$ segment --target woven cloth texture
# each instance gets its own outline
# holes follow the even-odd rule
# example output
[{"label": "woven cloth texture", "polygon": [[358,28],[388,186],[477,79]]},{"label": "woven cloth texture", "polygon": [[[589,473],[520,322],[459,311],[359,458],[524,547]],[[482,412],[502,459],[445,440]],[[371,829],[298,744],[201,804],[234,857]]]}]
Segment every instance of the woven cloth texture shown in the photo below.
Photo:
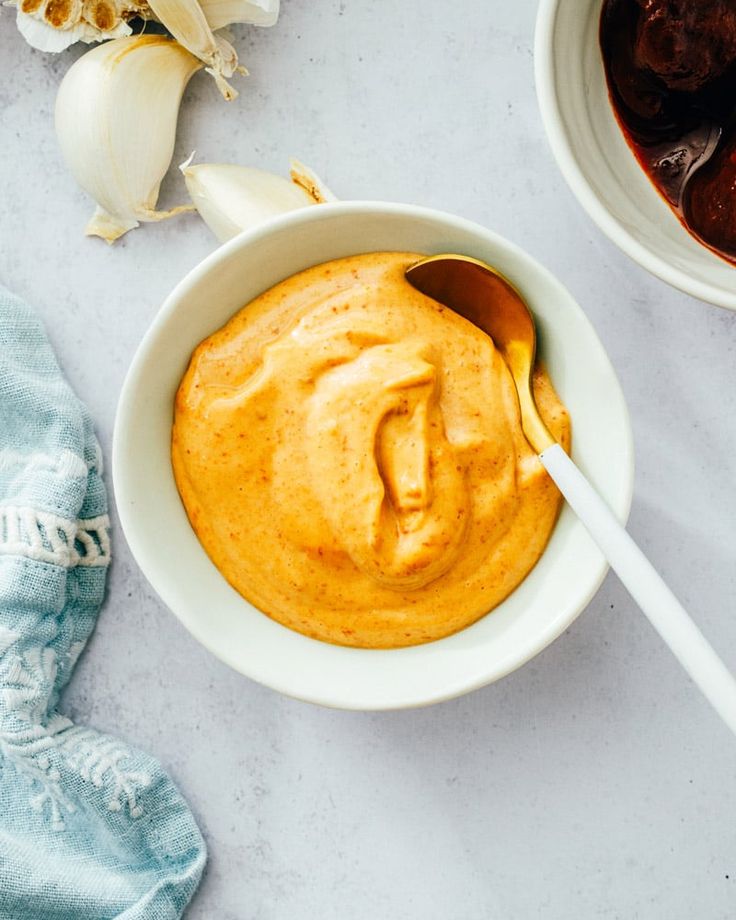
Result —
[{"label": "woven cloth texture", "polygon": [[199,882],[207,857],[204,842],[188,806],[169,777],[153,758],[108,735],[74,724],[58,710],[60,696],[95,624],[104,595],[110,549],[106,491],[102,476],[101,455],[89,414],[63,378],[37,315],[23,303],[0,287],[0,920],[106,920],[117,916],[129,920],[162,920],[181,916]]}]

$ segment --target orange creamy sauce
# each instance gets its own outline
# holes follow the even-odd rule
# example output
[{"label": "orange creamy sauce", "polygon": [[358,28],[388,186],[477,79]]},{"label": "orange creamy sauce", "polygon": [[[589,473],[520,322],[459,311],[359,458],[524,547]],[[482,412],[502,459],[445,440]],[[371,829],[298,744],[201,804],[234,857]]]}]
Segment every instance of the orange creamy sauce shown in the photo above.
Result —
[{"label": "orange creamy sauce", "polygon": [[[463,318],[411,288],[403,271],[420,256],[408,253],[370,253],[318,265],[292,277],[259,296],[196,348],[176,397],[172,452],[176,482],[193,528],[216,567],[245,598],[280,623],[309,636],[334,643],[371,648],[407,646],[437,639],[468,626],[503,600],[536,564],[554,527],[561,497],[522,434],[513,380],[489,337]],[[569,418],[543,370],[536,370],[534,384],[541,412],[552,432],[567,449],[570,438]]]}]

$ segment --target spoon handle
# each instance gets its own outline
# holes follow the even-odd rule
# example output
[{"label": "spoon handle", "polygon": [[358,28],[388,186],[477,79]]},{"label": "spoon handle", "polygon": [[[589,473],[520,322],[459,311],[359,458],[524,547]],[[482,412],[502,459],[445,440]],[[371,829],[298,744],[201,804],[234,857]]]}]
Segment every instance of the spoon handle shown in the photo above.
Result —
[{"label": "spoon handle", "polygon": [[541,461],[571,507],[593,538],[628,591],[695,683],[732,731],[736,734],[736,681],[664,581],[601,497],[558,443],[539,454]]}]

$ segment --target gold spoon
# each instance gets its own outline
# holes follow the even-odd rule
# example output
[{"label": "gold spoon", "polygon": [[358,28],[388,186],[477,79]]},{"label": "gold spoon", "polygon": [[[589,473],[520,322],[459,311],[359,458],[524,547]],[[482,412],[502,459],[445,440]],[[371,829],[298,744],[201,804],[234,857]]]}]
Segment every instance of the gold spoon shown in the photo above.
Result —
[{"label": "gold spoon", "polygon": [[531,381],[536,351],[536,333],[532,313],[520,294],[504,276],[487,264],[469,257],[455,254],[443,254],[424,258],[406,270],[406,279],[416,289],[460,314],[489,335],[509,368],[518,393],[523,432],[547,471],[629,592],[688,673],[729,727],[736,733],[736,681],[671,591],[595,489],[549,432],[541,418],[534,399]]}]

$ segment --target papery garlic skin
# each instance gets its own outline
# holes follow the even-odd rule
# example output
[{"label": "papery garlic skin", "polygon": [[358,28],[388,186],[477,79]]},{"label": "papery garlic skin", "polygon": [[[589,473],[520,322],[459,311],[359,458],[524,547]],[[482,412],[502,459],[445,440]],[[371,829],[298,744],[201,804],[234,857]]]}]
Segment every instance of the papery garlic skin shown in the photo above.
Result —
[{"label": "papery garlic skin", "polygon": [[242,23],[251,24],[263,27],[270,27],[276,23],[279,13],[279,0],[200,0],[200,4],[210,26],[213,31],[235,23]]},{"label": "papery garlic skin", "polygon": [[157,35],[141,35],[106,42],[83,55],[70,69],[61,83],[56,104],[56,130],[64,158],[80,186],[94,198],[99,206],[84,232],[101,237],[110,243],[142,221],[158,221],[192,207],[184,206],[167,211],[155,211],[159,187],[173,156],[176,125],[180,101],[189,79],[203,64],[173,40]]},{"label": "papery garlic skin", "polygon": [[78,41],[89,43],[130,35],[132,31],[127,21],[135,17],[151,15],[147,0],[70,0],[64,4],[50,0],[7,0],[8,5],[17,7],[17,25],[22,35],[32,47],[48,52],[60,52]]},{"label": "papery garlic skin", "polygon": [[320,203],[318,199],[300,184],[275,174],[254,168],[225,164],[210,164],[190,165],[188,161],[180,167],[194,206],[220,242],[225,242],[242,232],[282,213]]},{"label": "papery garlic skin", "polygon": [[215,35],[198,0],[149,0],[153,14],[169,31],[178,42],[207,65],[207,72],[213,76],[224,98],[229,101],[237,97],[238,93],[227,81],[236,72],[246,72],[238,64],[237,52],[224,36]]}]

